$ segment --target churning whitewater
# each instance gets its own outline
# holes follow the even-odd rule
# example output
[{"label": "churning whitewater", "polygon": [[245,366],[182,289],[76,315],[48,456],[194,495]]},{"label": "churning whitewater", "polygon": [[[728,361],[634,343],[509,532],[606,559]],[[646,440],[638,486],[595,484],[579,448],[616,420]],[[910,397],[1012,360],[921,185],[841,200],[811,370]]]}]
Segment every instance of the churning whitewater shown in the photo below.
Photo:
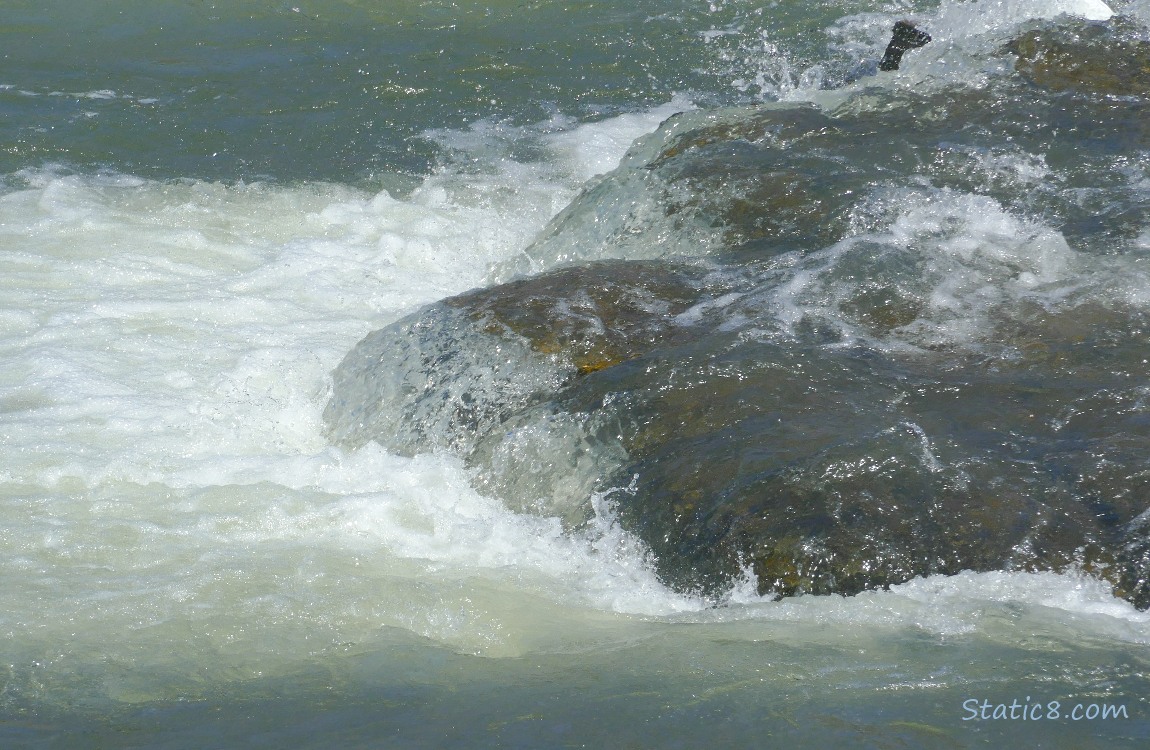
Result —
[{"label": "churning whitewater", "polygon": [[[798,746],[1039,744],[1051,747],[1139,747],[1150,735],[1146,420],[1150,319],[1150,131],[1146,130],[1148,6],[1094,0],[852,1],[762,5],[735,0],[581,4],[316,2],[219,6],[109,0],[79,12],[59,1],[5,10],[0,201],[0,514],[0,745],[19,747],[345,747],[750,746],[785,737]],[[1123,720],[1073,723],[964,721],[964,701],[1008,703],[1124,706]],[[892,72],[877,69],[894,23],[907,18],[931,36]]]}]

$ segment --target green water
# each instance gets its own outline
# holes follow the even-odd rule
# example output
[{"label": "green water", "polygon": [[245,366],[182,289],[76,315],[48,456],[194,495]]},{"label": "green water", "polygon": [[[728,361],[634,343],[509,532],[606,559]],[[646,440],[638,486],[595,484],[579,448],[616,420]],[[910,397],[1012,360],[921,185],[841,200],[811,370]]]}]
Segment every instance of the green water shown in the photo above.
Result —
[{"label": "green water", "polygon": [[[457,654],[397,631],[366,652],[350,645],[277,679],[249,679],[214,691],[204,698],[114,707],[78,722],[73,715],[9,718],[0,728],[5,746],[66,747],[342,747],[355,748],[582,747],[649,748],[842,746],[856,748],[939,747],[1141,747],[1147,730],[1145,691],[1146,656],[1141,647],[1116,650],[1081,634],[1071,640],[1007,607],[986,612],[985,634],[936,639],[914,629],[859,632],[835,624],[737,623],[683,627],[636,623],[588,622],[605,640],[569,650],[495,659]],[[971,719],[986,704],[1026,707],[1028,718]],[[1001,642],[994,634],[1039,625],[1026,644]],[[1099,718],[1102,705],[1116,714],[1110,719]]]},{"label": "green water", "polygon": [[[4,64],[0,108],[0,172],[7,173],[33,164],[54,163],[161,178],[331,180],[373,184],[393,173],[423,174],[437,162],[438,150],[419,135],[429,129],[460,128],[479,120],[525,124],[560,116],[592,119],[667,102],[675,92],[692,94],[702,102],[729,103],[742,97],[728,82],[733,70],[761,54],[760,29],[786,44],[798,70],[826,54],[824,29],[839,16],[884,8],[876,2],[777,4],[767,12],[755,3],[642,0],[635,2],[390,2],[243,2],[98,0],[81,2],[6,2],[0,27]],[[730,32],[709,43],[700,33],[711,29]]]},{"label": "green water", "polygon": [[[436,158],[434,147],[417,137],[428,128],[459,128],[480,118],[523,123],[544,120],[558,112],[579,117],[593,117],[666,101],[674,91],[701,88],[709,77],[697,69],[703,55],[680,22],[685,13],[699,14],[695,3],[485,3],[472,6],[443,2],[364,3],[40,2],[7,4],[0,34],[5,59],[4,82],[40,96],[3,92],[4,173],[38,162],[62,162],[85,168],[106,168],[162,178],[370,181],[383,172],[426,173]],[[114,99],[92,99],[86,93],[114,91]]]},{"label": "green water", "polygon": [[[964,62],[970,43],[941,20],[980,17],[979,5],[904,1],[618,0],[345,0],[4,0],[0,5],[0,403],[0,748],[308,748],[1145,747],[1150,736],[1149,619],[1092,578],[1016,572],[917,579],[890,591],[769,601],[747,581],[716,601],[667,588],[644,547],[606,510],[582,531],[478,493],[458,455],[392,456],[374,443],[354,452],[333,445],[322,424],[335,367],[363,336],[435,301],[480,285],[516,263],[551,219],[622,157],[628,143],[678,108],[741,105],[788,96],[837,103],[867,80],[893,19],[917,15],[957,41],[918,79],[912,64],[899,86],[981,86],[998,69]],[[1004,227],[1030,226],[1036,236],[1131,258],[1123,291],[1133,309],[1144,303],[1138,259],[1150,244],[1144,209],[1150,157],[1114,136],[1059,153],[1029,154],[1006,142],[948,151],[920,172],[951,180],[906,211],[926,247],[996,249]],[[1115,189],[1085,189],[1080,164],[1111,164]],[[1044,707],[1044,720],[993,719],[996,705]],[[620,214],[583,204],[578,217],[611,228]],[[1077,705],[1122,708],[1119,717],[1072,718]],[[985,195],[1017,178],[1014,203],[993,203]],[[1122,232],[1094,232],[1093,215],[1122,222]],[[1147,373],[1130,359],[1131,403]],[[1056,230],[1040,223],[1059,210],[1077,219]],[[991,704],[991,718],[970,719],[969,701]],[[577,257],[600,257],[610,243],[589,242]],[[982,289],[1009,286],[991,270]]]}]

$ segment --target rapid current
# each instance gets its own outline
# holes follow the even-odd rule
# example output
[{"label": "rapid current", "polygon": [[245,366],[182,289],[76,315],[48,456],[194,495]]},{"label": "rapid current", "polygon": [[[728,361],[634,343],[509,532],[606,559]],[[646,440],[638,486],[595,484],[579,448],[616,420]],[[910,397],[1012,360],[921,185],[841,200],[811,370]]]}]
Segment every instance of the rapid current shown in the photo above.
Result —
[{"label": "rapid current", "polygon": [[[1150,64],[1150,6],[1143,0],[821,0],[816,2],[460,0],[5,1],[0,15],[0,699],[0,748],[958,747],[1143,748],[1150,740]],[[877,70],[895,22],[907,19],[932,37],[892,71]]]}]

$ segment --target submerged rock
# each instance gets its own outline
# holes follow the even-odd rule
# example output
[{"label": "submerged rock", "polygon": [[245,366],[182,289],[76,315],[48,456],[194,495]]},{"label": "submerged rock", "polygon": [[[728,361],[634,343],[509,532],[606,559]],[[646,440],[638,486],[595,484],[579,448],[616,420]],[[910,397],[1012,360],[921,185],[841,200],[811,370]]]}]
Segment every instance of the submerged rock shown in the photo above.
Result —
[{"label": "submerged rock", "polygon": [[[829,114],[808,106],[783,105],[680,115],[634,147],[622,166],[562,211],[510,273],[560,268],[444,300],[367,337],[340,365],[325,416],[334,439],[352,446],[373,439],[398,452],[456,450],[475,468],[477,484],[519,510],[557,515],[574,528],[592,513],[591,496],[608,499],[623,526],[648,545],[664,582],[720,598],[739,577],[752,572],[762,594],[854,593],[928,575],[969,571],[1083,569],[1113,583],[1116,594],[1150,608],[1150,390],[1145,385],[1150,321],[1137,293],[1115,293],[1131,270],[1123,258],[1145,252],[1147,196],[1124,160],[1105,156],[1150,147],[1144,102],[1100,97],[1059,98],[1012,77],[981,89],[931,95],[868,93]],[[1061,42],[1019,40],[1020,69],[1037,81]],[[1084,157],[1075,147],[1086,136],[1107,145]]]},{"label": "submerged rock", "polygon": [[676,317],[698,303],[708,286],[720,287],[717,281],[707,284],[705,271],[686,265],[646,263],[598,263],[563,270],[449,298],[443,304],[464,310],[486,333],[511,335],[525,339],[534,351],[558,356],[581,376],[636,357],[658,343],[667,343],[688,336],[687,329],[676,324]]},{"label": "submerged rock", "polygon": [[[1144,99],[1098,96],[1069,98],[1034,87],[1018,75],[993,80],[984,88],[950,89],[919,94],[908,90],[864,89],[829,113],[812,105],[772,103],[758,107],[686,112],[672,117],[654,134],[638,141],[619,169],[591,187],[555,217],[532,246],[495,276],[505,281],[555,267],[608,258],[648,259],[722,256],[743,252],[754,258],[794,251],[813,252],[884,221],[898,206],[888,188],[930,185],[990,197],[1010,212],[1040,216],[1075,247],[1139,235],[1147,206],[1143,195],[1128,190],[1129,175],[1112,154],[1150,150],[1150,119]],[[1070,187],[1090,185],[1088,193]]]},{"label": "submerged rock", "polygon": [[[663,580],[677,588],[719,597],[745,570],[753,573],[763,594],[854,593],[927,575],[962,571],[1087,569],[1113,582],[1116,592],[1143,607],[1150,606],[1144,521],[1146,476],[1150,476],[1150,409],[1141,390],[1111,391],[1123,380],[1113,366],[1145,348],[1139,334],[1117,340],[1101,360],[1085,351],[1051,354],[1080,336],[1084,321],[1046,315],[1015,331],[1022,356],[1004,369],[981,357],[948,353],[890,354],[859,346],[824,346],[814,331],[804,340],[745,323],[762,307],[755,278],[707,268],[618,261],[567,269],[445,300],[392,328],[425,352],[471,347],[453,385],[423,361],[389,350],[396,338],[370,338],[340,367],[328,419],[342,425],[351,384],[382,367],[391,381],[425,385],[399,397],[383,395],[379,408],[401,416],[365,427],[372,438],[403,453],[420,449],[410,436],[445,434],[479,471],[480,485],[506,498],[515,509],[560,515],[574,527],[591,511],[585,500],[596,491],[608,495],[622,523],[650,547]],[[477,388],[475,368],[487,368],[494,379]],[[1116,323],[1102,313],[1089,329]],[[1036,337],[1047,347],[1023,349]],[[423,450],[442,445],[426,437]]]},{"label": "submerged rock", "polygon": [[1150,96],[1150,41],[1135,36],[1136,29],[1120,19],[1110,23],[1081,24],[1029,31],[1012,42],[1008,47],[1017,57],[1016,67],[1019,73],[1037,85],[1054,90],[1124,96]]}]

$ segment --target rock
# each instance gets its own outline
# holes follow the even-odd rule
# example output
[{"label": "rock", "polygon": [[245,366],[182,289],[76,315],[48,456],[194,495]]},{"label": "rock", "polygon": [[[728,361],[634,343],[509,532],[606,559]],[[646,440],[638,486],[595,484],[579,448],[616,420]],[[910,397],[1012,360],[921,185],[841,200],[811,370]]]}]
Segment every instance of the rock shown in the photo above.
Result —
[{"label": "rock", "polygon": [[[410,393],[394,388],[384,394],[397,417],[374,422],[372,438],[404,453],[449,445],[478,469],[481,487],[499,494],[518,510],[561,515],[570,527],[588,518],[591,492],[607,492],[622,523],[652,549],[661,578],[676,589],[720,597],[744,571],[754,572],[761,594],[849,594],[929,575],[963,571],[1085,569],[1112,581],[1116,592],[1143,607],[1150,606],[1144,512],[1150,461],[1149,413],[1141,390],[1097,391],[1114,362],[1088,355],[1052,356],[1051,349],[1093,327],[1082,320],[1035,319],[1016,334],[1048,342],[1022,364],[988,373],[985,361],[943,354],[890,357],[867,349],[789,342],[729,324],[757,308],[751,280],[700,267],[617,261],[567,269],[447,299],[393,328],[402,335],[370,338],[339,370],[328,422],[338,426],[361,364],[390,372],[385,381],[424,386]],[[420,352],[472,350],[448,360],[423,359],[386,349],[414,337]],[[1118,361],[1141,346],[1136,334],[1109,348]],[[454,382],[428,363],[457,367]],[[480,382],[475,369],[494,373]]]},{"label": "rock", "polygon": [[1134,36],[1129,24],[1120,19],[1110,23],[1081,24],[1029,31],[1010,43],[1009,48],[1017,57],[1016,70],[1034,84],[1052,90],[1120,96],[1150,96],[1150,42]]},{"label": "rock", "polygon": [[[1100,227],[1132,237],[1141,233],[1145,204],[1118,184],[1126,179],[1116,172],[1108,182],[1097,177],[1115,170],[1106,154],[1150,149],[1150,122],[1145,102],[1104,97],[1061,99],[1011,76],[982,89],[961,89],[923,95],[910,91],[865,90],[829,114],[809,105],[782,104],[679,114],[634,147],[620,168],[579,196],[555,218],[526,252],[496,276],[503,281],[551,268],[609,258],[644,259],[704,257],[762,259],[783,253],[817,251],[884,220],[893,206],[882,196],[884,186],[923,183],[989,196],[1010,210],[1025,214],[1036,210],[1073,245],[1115,239],[1099,232]],[[1090,203],[1083,202],[1083,194],[1061,189],[1064,182],[1095,182]],[[1122,222],[1099,222],[1100,215],[1116,213]],[[1086,139],[1095,145],[1086,155],[1078,146]],[[1011,154],[995,152],[1010,143]]]},{"label": "rock", "polygon": [[683,265],[649,263],[610,263],[600,262],[518,281],[490,289],[478,290],[445,300],[443,304],[463,310],[486,333],[524,338],[536,352],[558,356],[579,376],[629,360],[658,344],[673,342],[688,335],[686,327],[676,325],[674,318],[696,304],[706,293],[705,272]]},{"label": "rock", "polygon": [[[373,439],[400,453],[455,450],[474,468],[477,485],[521,511],[556,515],[575,528],[592,514],[592,494],[613,503],[619,522],[649,547],[664,582],[719,599],[749,570],[764,594],[848,594],[958,570],[1084,570],[1111,581],[1118,595],[1150,608],[1147,480],[1150,473],[1150,397],[1145,388],[1147,314],[1090,286],[1113,283],[1105,257],[1145,231],[1143,193],[1104,156],[1083,157],[1076,145],[1091,136],[1123,153],[1150,146],[1144,102],[1048,94],[1012,76],[977,91],[867,93],[828,114],[807,106],[780,105],[677,116],[635,147],[621,166],[563,210],[525,255],[529,267],[559,268],[440,301],[368,337],[340,364],[325,417],[334,440],[351,446]],[[1054,55],[1022,39],[1017,49],[1036,72]],[[997,154],[988,145],[1005,143],[1018,150]]]},{"label": "rock", "polygon": [[[705,365],[728,368],[738,380],[705,379],[690,370],[696,359],[675,356],[679,379],[690,385],[672,392],[633,391],[629,409],[647,415],[625,445],[632,460],[619,475],[638,478],[619,501],[620,517],[652,547],[665,580],[682,589],[718,595],[743,568],[754,572],[761,594],[855,593],[924,575],[956,573],[961,570],[1063,570],[1075,564],[1098,571],[1122,558],[1127,524],[1136,508],[1124,508],[1103,524],[1087,494],[1057,477],[1068,457],[1053,449],[1042,469],[1030,465],[1029,443],[1012,447],[993,444],[991,434],[1014,431],[1028,419],[1019,413],[1025,386],[969,382],[960,376],[943,382],[908,377],[908,371],[863,355],[773,351],[768,346],[742,347],[737,352],[738,366],[727,359]],[[956,425],[956,414],[933,412],[933,403],[955,400],[972,416]],[[1112,567],[1105,572],[1123,590],[1129,577]],[[1132,475],[1119,470],[1123,483]]]}]

